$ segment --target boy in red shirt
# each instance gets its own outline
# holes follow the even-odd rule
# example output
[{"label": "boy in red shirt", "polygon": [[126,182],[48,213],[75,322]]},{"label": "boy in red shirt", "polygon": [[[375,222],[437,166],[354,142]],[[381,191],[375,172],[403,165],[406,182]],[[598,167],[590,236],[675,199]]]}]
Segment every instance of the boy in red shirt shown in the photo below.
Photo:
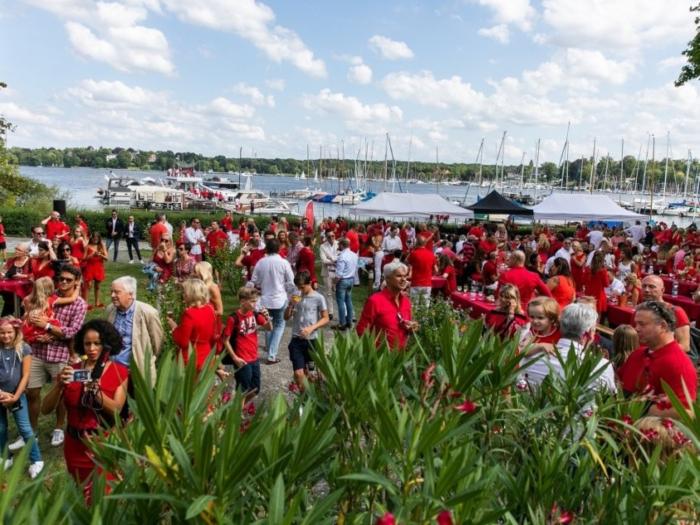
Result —
[{"label": "boy in red shirt", "polygon": [[238,294],[240,308],[229,317],[224,331],[225,347],[227,355],[223,360],[223,364],[231,364],[236,368],[235,377],[237,388],[251,397],[259,392],[261,385],[260,365],[258,359],[258,343],[257,328],[261,327],[268,331],[272,329],[272,324],[267,310],[255,311],[255,306],[260,296],[256,288],[242,287]]},{"label": "boy in red shirt", "polygon": [[411,293],[412,297],[416,297],[417,302],[422,301],[424,305],[429,306],[432,289],[432,278],[435,268],[436,262],[436,258],[432,251],[427,248],[425,237],[418,236],[416,240],[416,248],[409,256],[407,260],[409,267],[409,277],[411,281]]}]

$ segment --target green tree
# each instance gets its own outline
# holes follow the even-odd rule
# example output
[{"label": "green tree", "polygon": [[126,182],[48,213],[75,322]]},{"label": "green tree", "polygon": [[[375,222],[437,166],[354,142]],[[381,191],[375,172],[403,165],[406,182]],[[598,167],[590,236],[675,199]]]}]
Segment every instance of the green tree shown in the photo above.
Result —
[{"label": "green tree", "polygon": [[[688,63],[681,68],[681,72],[675,83],[677,87],[682,85],[689,81],[700,77],[700,16],[696,16],[694,21],[696,28],[696,33],[694,37],[688,44],[688,46],[682,53],[687,59]],[[690,8],[690,12],[700,12],[700,2]]]}]

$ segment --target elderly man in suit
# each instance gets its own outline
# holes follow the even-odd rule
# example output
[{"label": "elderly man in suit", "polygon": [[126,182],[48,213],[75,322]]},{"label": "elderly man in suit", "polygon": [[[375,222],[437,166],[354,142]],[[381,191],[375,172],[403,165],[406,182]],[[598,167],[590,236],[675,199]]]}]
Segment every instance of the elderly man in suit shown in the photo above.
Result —
[{"label": "elderly man in suit", "polygon": [[156,357],[160,352],[163,340],[163,330],[157,310],[148,304],[136,300],[137,280],[130,276],[124,276],[113,280],[111,287],[111,296],[112,304],[106,308],[106,319],[113,324],[122,338],[122,348],[120,353],[115,357],[115,361],[129,367],[132,359],[140,371],[147,379],[150,375],[151,382],[155,385],[156,373],[155,365]]}]

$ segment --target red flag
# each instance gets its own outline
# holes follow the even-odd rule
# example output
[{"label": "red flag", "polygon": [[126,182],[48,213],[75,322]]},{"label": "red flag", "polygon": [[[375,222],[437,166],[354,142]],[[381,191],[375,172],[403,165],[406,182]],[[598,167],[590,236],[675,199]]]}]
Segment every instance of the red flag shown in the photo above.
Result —
[{"label": "red flag", "polygon": [[305,213],[305,217],[308,221],[309,225],[311,228],[315,228],[314,216],[314,212],[313,201],[309,201],[306,206]]}]

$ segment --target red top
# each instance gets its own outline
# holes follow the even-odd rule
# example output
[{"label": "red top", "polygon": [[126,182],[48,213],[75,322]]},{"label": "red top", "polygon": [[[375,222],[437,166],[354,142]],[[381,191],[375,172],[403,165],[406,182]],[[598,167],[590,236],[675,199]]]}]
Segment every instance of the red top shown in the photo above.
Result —
[{"label": "red top", "polygon": [[513,267],[502,274],[499,281],[500,283],[499,287],[505,284],[513,284],[518,288],[520,295],[522,308],[525,310],[527,305],[534,295],[536,290],[541,295],[552,297],[551,291],[537,274],[528,270],[523,267]]},{"label": "red top", "polygon": [[348,230],[345,235],[349,242],[349,249],[355,253],[358,253],[360,245],[359,236],[357,232],[353,230]]},{"label": "red top", "polygon": [[435,256],[432,251],[425,247],[414,249],[409,256],[407,261],[411,269],[411,286],[416,287],[431,287],[433,271],[435,264]]},{"label": "red top", "polygon": [[[54,271],[53,266],[50,261],[41,261],[38,259],[31,259],[31,272],[35,280],[36,280],[42,277],[49,277],[53,279],[54,275]],[[41,263],[45,263],[43,267]]]},{"label": "red top", "polygon": [[605,268],[602,268],[594,273],[589,274],[589,276],[586,282],[586,295],[596,298],[597,312],[599,313],[607,311],[607,297],[604,289],[610,285],[610,281],[608,273]]},{"label": "red top", "polygon": [[432,252],[433,248],[434,239],[433,238],[433,233],[429,231],[425,230],[423,230],[417,234],[417,236],[426,240],[425,248],[426,248]]},{"label": "red top", "polygon": [[552,296],[558,303],[562,309],[573,302],[576,294],[575,286],[573,282],[569,277],[563,276],[558,276],[558,283],[556,287],[551,290]]},{"label": "red top", "polygon": [[485,254],[489,254],[491,252],[496,250],[497,248],[497,244],[486,239],[484,239],[479,241],[478,246],[481,251]]},{"label": "red top", "polygon": [[313,283],[317,282],[315,271],[315,256],[313,251],[310,247],[304,246],[300,251],[298,256],[297,263],[297,272],[308,271],[311,277],[311,282]]},{"label": "red top", "polygon": [[233,224],[233,218],[224,216],[219,223],[222,229],[227,232],[230,231],[234,229]]},{"label": "red top", "polygon": [[483,236],[484,232],[484,231],[481,226],[473,226],[468,230],[468,235],[473,235],[478,239],[479,239]]},{"label": "red top", "polygon": [[257,249],[251,251],[248,255],[244,256],[242,260],[242,264],[246,267],[248,280],[252,277],[252,273],[254,268],[258,261],[262,259],[265,255],[265,249]]},{"label": "red top", "polygon": [[196,368],[199,372],[207,358],[211,353],[215,345],[216,339],[215,328],[216,324],[216,314],[210,303],[199,307],[188,307],[183,313],[180,323],[172,333],[173,340],[180,349],[184,361],[187,365],[189,357],[190,345],[194,346],[196,357]]},{"label": "red top", "polygon": [[498,270],[497,266],[495,262],[491,260],[487,260],[484,264],[482,271],[482,276],[484,284],[491,284],[497,281],[498,274]]},{"label": "red top", "polygon": [[697,390],[697,373],[691,360],[675,340],[654,351],[650,351],[646,348],[642,347],[632,353],[618,371],[618,375],[622,383],[623,389],[626,393],[644,393],[651,389],[655,395],[664,395],[662,381],[668,384],[675,394],[687,408],[689,404],[685,397],[683,386],[684,382],[691,400],[695,402]]},{"label": "red top", "polygon": [[575,260],[582,264],[586,259],[586,254],[583,252],[579,252],[572,255],[572,260],[570,265],[571,269],[571,275],[574,281],[577,290],[581,290],[585,283],[584,266],[580,266],[573,261]]},{"label": "red top", "polygon": [[85,255],[85,243],[80,241],[75,241],[70,243],[71,249],[71,255],[76,258],[80,261],[82,261]]},{"label": "red top", "polygon": [[67,224],[59,219],[50,219],[45,226],[46,237],[51,241],[57,237],[63,239],[70,233],[70,229]]},{"label": "red top", "polygon": [[162,235],[168,233],[168,229],[164,223],[159,222],[151,226],[149,233],[150,233],[150,241],[152,249],[155,250],[161,242]]},{"label": "red top", "polygon": [[5,235],[5,229],[3,224],[1,222],[0,225],[0,242],[6,242]]},{"label": "red top", "polygon": [[402,324],[402,320],[406,321],[411,320],[411,302],[403,293],[398,295],[398,304],[387,288],[370,296],[367,300],[356,328],[358,334],[362,335],[368,330],[374,332],[377,336],[377,346],[381,344],[383,334],[390,348],[401,350],[405,348],[408,338],[408,333]]},{"label": "red top", "polygon": [[533,332],[532,331],[534,338],[532,343],[548,343],[556,345],[561,338],[560,332],[558,327],[551,333],[547,335],[539,335]]},{"label": "red top", "polygon": [[206,238],[209,249],[209,255],[213,256],[221,249],[226,247],[228,243],[228,238],[227,233],[220,229],[215,231],[211,231]]},{"label": "red top", "polygon": [[679,328],[691,325],[687,314],[683,308],[679,306],[666,303],[667,305],[672,307],[676,318],[676,328]]},{"label": "red top", "polygon": [[244,314],[241,310],[237,310],[234,315],[229,317],[223,334],[225,338],[229,339],[236,329],[237,332],[233,349],[235,354],[248,363],[257,361],[258,357],[258,347],[257,326],[267,324],[267,319],[261,314],[250,311]]},{"label": "red top", "polygon": [[447,273],[446,292],[450,294],[457,290],[456,272],[455,267],[447,265],[443,270],[443,275]]},{"label": "red top", "polygon": [[499,336],[509,338],[513,336],[516,332],[519,329],[527,324],[527,319],[524,315],[516,313],[510,320],[507,314],[498,310],[493,310],[487,314],[483,323]]},{"label": "red top", "polygon": [[86,222],[82,220],[77,220],[77,224],[83,231],[86,237],[89,237],[89,228]]}]

